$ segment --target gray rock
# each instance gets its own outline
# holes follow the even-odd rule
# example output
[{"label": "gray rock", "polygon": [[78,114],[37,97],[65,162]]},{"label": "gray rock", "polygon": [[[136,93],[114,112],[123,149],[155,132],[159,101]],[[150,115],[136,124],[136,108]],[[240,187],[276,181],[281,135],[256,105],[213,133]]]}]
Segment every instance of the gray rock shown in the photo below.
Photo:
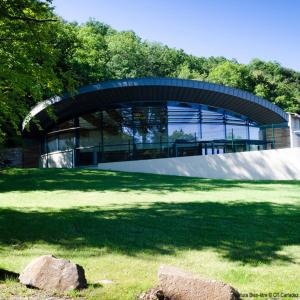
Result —
[{"label": "gray rock", "polygon": [[218,281],[201,278],[191,273],[185,272],[177,268],[169,266],[161,266],[158,272],[159,283],[159,287],[163,292],[165,297],[168,297],[172,300],[236,300],[240,299],[239,293],[232,287],[222,282]]},{"label": "gray rock", "polygon": [[86,288],[87,282],[85,276],[84,269],[80,266],[69,261],[64,259],[59,259],[51,255],[44,255],[46,256],[41,256],[35,259],[30,263],[26,267],[19,277],[20,282],[25,285],[31,287],[42,289],[48,291],[60,291],[60,292],[69,290]]},{"label": "gray rock", "polygon": [[148,290],[149,291],[143,293],[139,296],[137,300],[170,300],[170,298],[164,296],[163,291],[162,291],[157,288],[155,288]]}]

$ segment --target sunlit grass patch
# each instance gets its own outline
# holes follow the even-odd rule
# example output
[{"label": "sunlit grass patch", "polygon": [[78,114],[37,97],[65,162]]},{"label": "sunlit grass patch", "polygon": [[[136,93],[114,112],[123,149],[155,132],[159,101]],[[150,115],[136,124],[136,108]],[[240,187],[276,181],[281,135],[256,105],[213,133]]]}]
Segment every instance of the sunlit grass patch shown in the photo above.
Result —
[{"label": "sunlit grass patch", "polygon": [[[159,264],[171,264],[199,274],[205,277],[222,280],[234,286],[241,292],[267,292],[272,291],[299,292],[300,266],[300,181],[252,181],[214,180],[183,177],[73,169],[69,170],[9,169],[0,172],[0,268],[19,273],[30,260],[39,255],[51,254],[70,259],[85,268],[89,286],[87,290],[70,293],[73,298],[102,299],[135,299],[136,295],[155,284]],[[9,277],[0,283],[6,289],[0,289],[0,299],[12,294],[31,295],[32,291],[25,288]],[[103,279],[112,280],[112,285],[96,284]]]}]

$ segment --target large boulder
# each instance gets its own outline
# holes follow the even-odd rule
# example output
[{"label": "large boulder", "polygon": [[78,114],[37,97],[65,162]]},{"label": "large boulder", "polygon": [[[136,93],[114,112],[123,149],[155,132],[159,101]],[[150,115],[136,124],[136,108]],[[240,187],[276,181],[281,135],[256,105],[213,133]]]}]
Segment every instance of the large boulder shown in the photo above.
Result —
[{"label": "large boulder", "polygon": [[169,298],[172,300],[236,300],[240,299],[239,293],[232,287],[220,281],[210,280],[198,277],[191,273],[185,272],[177,268],[169,266],[161,266],[158,272],[159,285],[159,289],[163,291],[164,296]]},{"label": "large boulder", "polygon": [[69,290],[86,288],[87,282],[85,276],[84,269],[80,266],[69,261],[64,259],[59,259],[51,255],[44,255],[46,256],[41,256],[35,259],[29,263],[19,277],[20,282],[26,286],[33,287],[49,291],[60,291],[60,292]]}]

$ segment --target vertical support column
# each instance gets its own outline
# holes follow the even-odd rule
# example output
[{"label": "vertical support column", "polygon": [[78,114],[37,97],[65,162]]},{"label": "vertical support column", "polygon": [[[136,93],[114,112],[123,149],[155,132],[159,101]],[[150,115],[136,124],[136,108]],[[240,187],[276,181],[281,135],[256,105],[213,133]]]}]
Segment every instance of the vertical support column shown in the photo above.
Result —
[{"label": "vertical support column", "polygon": [[293,124],[292,114],[290,112],[288,115],[288,124],[289,128],[290,142],[290,148],[294,148],[295,147],[294,144],[294,139]]},{"label": "vertical support column", "polygon": [[226,153],[227,139],[227,135],[226,120],[226,113],[224,109],[223,114],[223,118],[224,134],[224,139],[225,141],[223,147],[223,153]]},{"label": "vertical support column", "polygon": [[227,139],[227,135],[226,120],[226,113],[224,109],[223,114],[223,119],[224,133],[224,139],[226,140]]},{"label": "vertical support column", "polygon": [[249,120],[246,120],[247,137],[246,150],[246,151],[250,151],[250,131]]},{"label": "vertical support column", "polygon": [[131,110],[132,116],[131,120],[132,124],[132,133],[133,131],[132,140],[132,146],[133,144],[132,151],[132,159],[136,159],[136,147],[135,140],[136,130],[134,118],[134,109],[132,106]]},{"label": "vertical support column", "polygon": [[247,134],[246,135],[248,140],[250,140],[250,131],[249,124],[249,120],[246,120],[246,126]]},{"label": "vertical support column", "polygon": [[104,160],[104,138],[103,131],[104,125],[103,114],[103,110],[101,110],[100,115],[100,137],[99,154],[99,162],[103,162]]},{"label": "vertical support column", "polygon": [[272,124],[272,149],[275,149],[275,135],[274,124]]},{"label": "vertical support column", "polygon": [[74,124],[76,129],[75,130],[75,141],[74,156],[73,160],[74,162],[73,167],[75,167],[79,165],[79,151],[81,150],[77,149],[80,147],[80,131],[79,117],[75,117],[74,120]]},{"label": "vertical support column", "polygon": [[56,150],[59,151],[60,150],[59,147],[59,138],[60,134],[58,134],[60,133],[56,134]]},{"label": "vertical support column", "polygon": [[233,127],[231,131],[233,132],[231,132],[232,134],[231,133],[232,137],[232,152],[235,152],[234,145],[234,136]]},{"label": "vertical support column", "polygon": [[200,134],[200,138],[202,141],[203,136],[202,129],[202,108],[200,105],[199,112],[199,120]]},{"label": "vertical support column", "polygon": [[171,154],[170,144],[169,137],[169,110],[168,103],[166,103],[166,110],[165,114],[166,112],[165,118],[166,116],[166,133],[167,141],[166,139],[167,145],[167,157],[173,156]]},{"label": "vertical support column", "polygon": [[48,143],[47,134],[45,135],[45,139],[46,149],[45,147],[46,151],[46,168],[48,168],[49,167],[48,162]]}]

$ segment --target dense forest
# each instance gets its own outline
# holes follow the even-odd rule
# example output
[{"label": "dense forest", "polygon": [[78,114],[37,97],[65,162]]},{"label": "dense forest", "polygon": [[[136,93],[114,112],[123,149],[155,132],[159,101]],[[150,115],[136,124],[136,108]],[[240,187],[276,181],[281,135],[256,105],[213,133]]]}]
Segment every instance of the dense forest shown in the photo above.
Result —
[{"label": "dense forest", "polygon": [[223,57],[199,57],[185,53],[182,49],[175,49],[159,43],[146,41],[131,31],[117,31],[110,26],[95,20],[91,20],[84,24],[69,23],[54,14],[51,0],[44,1],[32,0],[0,0],[0,144],[12,145],[19,143],[21,121],[35,103],[52,96],[62,94],[63,91],[75,92],[77,88],[83,85],[105,80],[135,77],[177,77],[214,82],[246,90],[271,101],[287,111],[294,112],[300,112],[300,73],[290,69],[285,68],[276,62],[266,62],[256,58],[248,64],[241,64],[234,60],[230,60]]}]

